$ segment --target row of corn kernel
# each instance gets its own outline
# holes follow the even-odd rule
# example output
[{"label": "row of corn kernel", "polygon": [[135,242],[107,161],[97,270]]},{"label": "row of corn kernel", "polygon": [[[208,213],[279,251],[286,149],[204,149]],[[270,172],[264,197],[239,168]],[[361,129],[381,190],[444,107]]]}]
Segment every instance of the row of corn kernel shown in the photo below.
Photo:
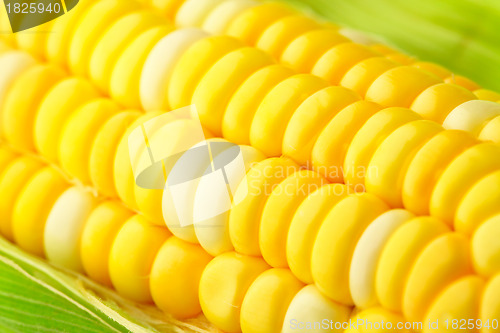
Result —
[{"label": "row of corn kernel", "polygon": [[[196,105],[203,124],[216,135],[222,135],[232,141],[243,144],[252,144],[270,156],[278,156],[284,153],[293,157],[303,164],[309,159],[309,152],[325,125],[343,108],[359,100],[359,96],[347,89],[338,87],[330,87],[327,82],[309,74],[297,74],[283,66],[277,65],[266,54],[255,49],[244,47],[227,37],[219,36],[202,38],[199,31],[190,29],[177,31],[167,36],[154,47],[145,64],[141,79],[140,97],[145,110],[170,108],[174,109],[192,103]],[[470,101],[473,96],[463,104],[453,110],[445,124],[446,128],[470,130],[476,134],[480,134],[481,117],[485,112],[473,112],[477,109],[485,110],[490,108],[490,119],[499,113],[499,104],[488,101]],[[179,49],[169,46],[178,44],[180,39],[193,45],[186,50],[185,44]],[[432,112],[439,112],[443,109],[439,103],[432,104]],[[464,112],[469,115],[479,114],[479,116],[463,117]],[[425,118],[427,110],[419,110]],[[485,135],[484,139],[494,139]],[[168,91],[168,99],[164,91]],[[299,146],[303,151],[298,152]],[[493,129],[486,131],[492,133]]]},{"label": "row of corn kernel", "polygon": [[[362,60],[377,57],[382,54],[390,61],[381,58],[368,61],[353,72],[358,73],[362,66],[383,72],[396,67],[396,63],[413,66],[430,72],[442,78],[445,83],[457,84],[475,92],[478,98],[494,101],[500,101],[500,94],[479,88],[476,84],[463,77],[454,75],[440,66],[430,63],[418,62],[384,45],[373,45],[369,47],[352,43],[337,33],[331,24],[321,23],[278,3],[260,3],[256,1],[162,1],[151,1],[150,5],[175,22],[177,26],[185,28],[192,27],[199,27],[215,35],[224,34],[238,38],[251,46],[255,46],[271,54],[274,58],[300,72],[312,72],[338,85],[346,72]],[[352,74],[343,82],[348,86],[358,74]],[[411,69],[406,74],[413,75]]]},{"label": "row of corn kernel", "polygon": [[[181,28],[197,27],[216,35],[225,34],[239,39],[251,46],[257,47],[267,52],[282,62],[301,72],[310,72],[314,66],[319,73],[323,73],[326,66],[331,71],[339,67],[340,63],[331,66],[326,64],[340,60],[344,62],[344,66],[349,66],[346,62],[350,62],[351,66],[362,60],[379,55],[385,55],[387,59],[408,66],[416,61],[386,46],[378,44],[372,45],[368,48],[361,45],[349,43],[347,39],[336,32],[337,28],[329,23],[320,22],[292,9],[284,4],[276,3],[263,3],[256,1],[243,1],[239,0],[221,1],[202,0],[198,1],[158,1],[144,2],[154,8]],[[429,63],[416,63],[415,65],[444,78],[445,82],[461,84],[473,90],[478,89],[477,85],[462,77],[454,75],[440,66]],[[489,99],[500,100],[500,95],[480,90],[479,95]],[[321,63],[315,62],[320,58],[324,58]],[[344,44],[339,49],[334,48],[340,44]],[[384,62],[390,67],[390,62]],[[342,76],[337,74],[338,80]]]}]

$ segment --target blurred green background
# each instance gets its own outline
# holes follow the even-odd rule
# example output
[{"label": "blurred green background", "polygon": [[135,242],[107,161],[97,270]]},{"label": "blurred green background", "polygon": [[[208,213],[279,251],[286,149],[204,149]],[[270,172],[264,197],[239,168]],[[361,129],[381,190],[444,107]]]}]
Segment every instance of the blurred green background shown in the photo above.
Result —
[{"label": "blurred green background", "polygon": [[320,16],[342,25],[362,31],[384,42],[420,59],[439,63],[453,71],[474,80],[485,88],[500,91],[500,0],[420,0],[416,1],[406,0],[285,0],[288,2],[313,11]]}]

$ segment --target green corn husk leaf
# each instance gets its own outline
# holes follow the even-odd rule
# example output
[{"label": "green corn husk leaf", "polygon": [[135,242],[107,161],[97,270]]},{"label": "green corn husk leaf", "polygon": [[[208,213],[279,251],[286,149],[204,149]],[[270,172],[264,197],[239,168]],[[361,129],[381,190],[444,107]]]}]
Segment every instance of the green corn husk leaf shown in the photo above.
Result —
[{"label": "green corn husk leaf", "polygon": [[496,0],[423,0],[417,1],[393,0],[284,0],[306,10],[311,10],[317,15],[345,26],[362,31],[372,37],[423,60],[436,62],[458,74],[463,75],[492,90],[500,91],[500,6],[500,2]]},{"label": "green corn husk leaf", "polygon": [[60,332],[103,333],[134,332],[140,333],[183,332],[196,332],[201,333],[216,332],[203,317],[183,322],[166,315],[152,305],[142,305],[123,299],[114,292],[95,283],[81,275],[53,267],[44,261],[26,253],[4,239],[0,237],[0,332]]}]

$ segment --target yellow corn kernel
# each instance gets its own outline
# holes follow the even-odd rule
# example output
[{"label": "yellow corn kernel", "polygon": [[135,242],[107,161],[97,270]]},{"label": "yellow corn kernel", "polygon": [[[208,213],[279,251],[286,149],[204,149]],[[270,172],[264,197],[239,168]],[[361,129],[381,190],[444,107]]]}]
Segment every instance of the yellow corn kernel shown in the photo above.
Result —
[{"label": "yellow corn kernel", "polygon": [[442,80],[431,74],[413,67],[407,66],[402,66],[388,70],[376,79],[368,89],[366,95],[366,100],[375,102],[387,107],[393,106],[406,107],[410,107],[418,95],[431,86],[442,82]]},{"label": "yellow corn kernel", "polygon": [[413,321],[422,321],[426,313],[438,295],[451,283],[461,277],[471,273],[472,271],[470,259],[470,244],[468,239],[463,235],[456,233],[447,233],[431,241],[419,255],[410,272],[403,295],[403,313],[408,320]]},{"label": "yellow corn kernel", "polygon": [[150,3],[153,8],[161,14],[166,17],[170,19],[174,17],[176,12],[183,2],[183,0],[150,0]]},{"label": "yellow corn kernel", "polygon": [[356,43],[346,42],[333,47],[321,56],[312,69],[311,73],[318,76],[335,85],[338,85],[347,72],[357,64],[366,59],[376,57],[378,54],[367,47]]},{"label": "yellow corn kernel", "polygon": [[295,278],[291,272],[287,269],[274,268],[266,271],[257,277],[248,289],[241,306],[241,328],[243,332],[254,333],[270,333],[281,332],[287,310],[293,298],[303,286],[301,282]]},{"label": "yellow corn kernel", "polygon": [[[429,309],[425,317],[424,323],[434,323],[438,322],[439,332],[456,331],[460,331],[450,324],[450,319],[458,319],[461,325],[464,321],[468,324],[474,322],[474,329],[468,328],[472,331],[479,331],[476,328],[476,320],[479,319],[479,311],[481,299],[481,295],[484,289],[485,283],[480,277],[471,275],[458,280],[445,289],[435,300]],[[432,327],[424,324],[422,332],[429,333],[435,331],[437,327]],[[449,327],[446,327],[446,320],[449,324]]]},{"label": "yellow corn kernel", "polygon": [[500,234],[500,216],[498,215],[489,219],[478,227],[472,237],[471,244],[471,250],[473,262],[476,272],[484,276],[490,277],[500,272],[500,248],[497,240]]},{"label": "yellow corn kernel", "polygon": [[478,89],[474,91],[473,90],[474,95],[479,99],[481,100],[485,100],[489,101],[496,102],[500,101],[500,94],[494,91],[493,91],[486,89]]},{"label": "yellow corn kernel", "polygon": [[259,163],[249,170],[246,177],[248,187],[243,186],[239,186],[234,196],[235,200],[243,200],[237,205],[231,208],[229,219],[229,230],[231,241],[236,251],[243,254],[258,256],[261,254],[258,242],[259,236],[259,224],[264,205],[272,191],[273,187],[291,174],[299,169],[294,162],[287,158],[270,158]]},{"label": "yellow corn kernel", "polygon": [[113,167],[115,154],[119,143],[127,129],[141,114],[139,111],[124,111],[113,116],[104,123],[98,132],[91,146],[89,162],[89,172],[91,183],[102,195],[113,198],[117,196],[116,190],[114,186],[113,177]]},{"label": "yellow corn kernel", "polygon": [[404,179],[402,192],[404,207],[419,215],[429,215],[429,211],[431,196],[434,189],[439,178],[454,158],[470,147],[476,144],[477,140],[473,136],[466,132],[454,130],[446,130],[437,134],[424,145],[416,154],[409,166]]},{"label": "yellow corn kernel", "polygon": [[169,237],[158,252],[153,265],[150,278],[150,286],[152,297],[156,305],[165,312],[182,319],[197,316],[201,311],[198,288],[199,289],[201,276],[206,266],[212,258],[200,246],[185,242],[175,237]]},{"label": "yellow corn kernel", "polygon": [[360,99],[356,93],[342,87],[328,87],[318,91],[306,99],[296,110],[288,123],[284,134],[282,148],[283,154],[292,158],[300,165],[307,165],[311,159],[311,152],[316,141],[324,126],[344,108]]},{"label": "yellow corn kernel", "polygon": [[490,173],[500,169],[500,146],[490,143],[484,143],[473,146],[461,154],[448,166],[439,179],[432,193],[430,204],[430,214],[439,218],[451,225],[459,205],[465,195],[475,183]]},{"label": "yellow corn kernel", "polygon": [[136,184],[130,160],[128,140],[129,135],[133,130],[147,121],[164,113],[159,110],[158,112],[151,112],[141,116],[131,123],[123,135],[120,140],[114,156],[113,175],[114,187],[119,198],[130,208],[137,210],[137,203],[135,197],[135,188]]},{"label": "yellow corn kernel", "polygon": [[258,70],[253,74],[239,87],[231,98],[224,114],[222,125],[222,130],[223,136],[232,142],[239,144],[250,144],[250,131],[252,122],[260,104],[267,94],[277,85],[294,74],[292,70],[287,67],[280,65],[271,65]]},{"label": "yellow corn kernel", "polygon": [[204,30],[214,35],[219,35],[224,34],[232,20],[240,14],[248,9],[253,7],[259,5],[259,2],[252,0],[227,0],[218,4],[208,15],[204,20],[201,26]]},{"label": "yellow corn kernel", "polygon": [[64,73],[57,67],[50,65],[37,65],[22,73],[12,85],[4,102],[2,113],[2,120],[3,132],[7,140],[14,146],[20,149],[31,150],[35,149],[33,137],[33,133],[34,121],[37,109],[43,98],[52,87],[59,81],[63,79]]},{"label": "yellow corn kernel", "polygon": [[278,20],[266,29],[258,39],[255,46],[265,51],[277,59],[279,59],[286,47],[295,39],[299,36],[309,31],[321,28],[321,25],[316,21],[303,15],[286,16]]},{"label": "yellow corn kernel", "polygon": [[45,53],[46,51],[46,58],[52,62],[66,69],[68,66],[68,60],[70,44],[81,17],[86,13],[88,8],[95,4],[95,1],[91,1],[89,0],[85,1],[79,1],[78,5],[70,11],[53,22],[52,33],[47,36]]},{"label": "yellow corn kernel", "polygon": [[[376,307],[364,310],[358,313],[352,318],[352,322],[360,323],[360,325],[354,325],[354,327],[349,326],[344,332],[347,333],[374,333],[382,331],[401,332],[408,333],[412,332],[412,330],[404,328],[405,320],[401,315],[390,311],[384,308]],[[411,328],[411,323],[407,324]],[[391,329],[387,328],[391,326]],[[399,326],[403,325],[403,327]]]},{"label": "yellow corn kernel", "polygon": [[479,313],[482,324],[481,333],[490,333],[497,332],[498,328],[497,323],[500,316],[500,299],[498,296],[500,292],[500,275],[497,275],[489,281],[484,289],[483,295],[480,306],[480,311]]},{"label": "yellow corn kernel", "polygon": [[222,121],[226,107],[230,99],[238,87],[252,74],[258,70],[275,62],[271,57],[262,51],[249,47],[234,50],[223,57],[210,68],[200,81],[193,95],[192,102],[196,107],[200,118],[201,123],[217,136],[222,135]]},{"label": "yellow corn kernel", "polygon": [[398,228],[415,217],[412,213],[401,209],[396,209],[384,213],[375,219],[366,229],[361,236],[354,250],[349,272],[349,288],[355,305],[358,308],[364,309],[376,306],[379,304],[376,293],[376,282],[377,265],[387,242]]},{"label": "yellow corn kernel", "polygon": [[241,255],[235,252],[228,252],[214,258],[206,267],[201,276],[199,287],[199,296],[200,302],[204,315],[213,323],[218,327],[229,333],[241,332],[240,321],[240,311],[243,300],[250,286],[258,276],[270,267],[260,258]]},{"label": "yellow corn kernel", "polygon": [[83,272],[83,268],[80,253],[80,239],[84,225],[91,212],[97,204],[97,200],[93,195],[82,188],[76,187],[72,187],[61,194],[54,203],[47,218],[43,233],[45,256],[49,261],[66,268],[79,272]]},{"label": "yellow corn kernel", "polygon": [[[211,255],[216,256],[234,249],[229,234],[229,211],[226,211],[211,218],[196,222],[194,226],[196,237],[201,246]],[[224,202],[228,194],[228,188],[214,187],[212,181],[208,180],[210,178],[202,178],[197,186],[194,203],[193,215],[196,221],[198,216],[204,216],[207,207],[204,198],[205,191],[208,190],[213,198],[221,198],[220,202]],[[226,162],[239,151],[244,162],[245,171],[247,171],[255,164],[265,159],[264,155],[256,149],[250,146],[234,146],[225,150],[216,156],[212,156],[214,165],[221,165],[220,163]],[[226,182],[232,188],[236,188],[243,181],[245,181],[244,174],[227,164],[226,171]],[[231,200],[233,205],[239,204]],[[198,196],[200,192],[202,196]]]},{"label": "yellow corn kernel", "polygon": [[77,75],[84,75],[88,74],[89,62],[93,51],[103,31],[113,23],[122,17],[134,11],[140,10],[140,4],[135,1],[106,0],[104,1],[95,2],[84,11],[78,21],[68,47],[68,65],[72,72]]},{"label": "yellow corn kernel", "polygon": [[126,221],[118,233],[113,243],[109,258],[109,272],[112,283],[115,288],[119,293],[132,300],[139,302],[152,302],[152,298],[149,285],[150,279],[150,275],[154,260],[160,248],[170,235],[167,229],[150,223],[143,217],[139,215],[135,215]]},{"label": "yellow corn kernel", "polygon": [[253,146],[259,149],[268,156],[278,156],[282,155],[283,140],[288,123],[299,106],[310,96],[322,89],[327,87],[327,82],[312,75],[308,74],[297,74],[286,79],[273,88],[264,98],[254,116],[250,131],[250,141]]},{"label": "yellow corn kernel", "polygon": [[305,283],[310,284],[314,282],[311,271],[311,256],[314,244],[317,234],[326,215],[337,203],[348,195],[352,190],[348,187],[342,184],[328,184],[321,187],[317,190],[311,193],[304,199],[295,212],[291,220],[286,241],[286,259],[291,270],[298,279]]},{"label": "yellow corn kernel", "polygon": [[445,83],[457,84],[471,91],[475,91],[481,88],[480,87],[480,86],[471,80],[465,77],[460,75],[452,74],[452,75],[444,80]]},{"label": "yellow corn kernel", "polygon": [[142,71],[147,58],[150,52],[153,48],[168,32],[172,30],[172,26],[161,26],[152,28],[142,33],[127,47],[118,60],[112,71],[110,83],[110,94],[115,100],[123,105],[136,109],[141,107],[140,90],[140,79],[142,75]]},{"label": "yellow corn kernel", "polygon": [[500,194],[498,190],[498,184],[500,184],[500,171],[496,171],[485,177],[473,185],[473,186],[465,195],[458,207],[457,212],[454,218],[454,226],[457,231],[467,234],[471,234],[488,219],[500,213],[500,208],[498,204],[500,198]]},{"label": "yellow corn kernel", "polygon": [[388,108],[378,112],[368,120],[366,122],[357,133],[352,140],[345,156],[344,167],[344,178],[347,185],[365,185],[365,176],[371,172],[377,172],[377,170],[368,170],[370,161],[377,149],[387,137],[397,129],[406,124],[421,119],[419,115],[408,109],[396,107],[392,108]]},{"label": "yellow corn kernel", "polygon": [[66,182],[62,177],[60,173],[50,167],[46,167],[37,172],[27,183],[19,195],[13,208],[12,219],[12,227],[14,239],[18,246],[30,253],[34,254],[40,257],[45,257],[44,252],[44,246],[43,233],[46,220],[54,203],[61,194],[68,186]]},{"label": "yellow corn kernel", "polygon": [[55,85],[43,99],[39,107],[35,117],[34,132],[34,139],[36,148],[41,154],[52,162],[58,162],[58,149],[60,140],[64,126],[70,116],[77,109],[90,101],[99,97],[99,95],[95,88],[87,80],[80,78],[68,78]]},{"label": "yellow corn kernel", "polygon": [[483,128],[487,123],[489,121],[496,117],[500,116],[500,104],[495,102],[479,100],[472,100],[461,104],[451,111],[444,121],[443,126],[448,129],[457,129],[471,132],[473,135],[478,136]]},{"label": "yellow corn kernel", "polygon": [[[2,74],[0,77],[0,119],[3,119],[3,112],[5,100],[11,87],[16,81],[19,76],[25,71],[36,64],[35,59],[26,53],[18,51],[11,51],[0,54],[0,66],[2,69]],[[3,126],[0,126],[0,136],[3,136]]]},{"label": "yellow corn kernel", "polygon": [[287,238],[282,235],[287,235],[290,225],[291,220],[298,207],[308,194],[317,190],[325,184],[325,179],[315,172],[307,170],[301,170],[294,173],[282,181],[275,187],[267,200],[263,209],[260,223],[259,238],[259,243],[262,255],[268,264],[273,267],[288,267],[286,255]]},{"label": "yellow corn kernel", "polygon": [[113,69],[117,61],[130,44],[141,34],[147,30],[162,24],[161,18],[146,11],[139,11],[126,15],[110,25],[103,35],[98,41],[91,55],[89,62],[89,75],[93,82],[104,92],[108,92],[110,87],[110,82]]},{"label": "yellow corn kernel", "polygon": [[[291,333],[300,330],[306,330],[309,332],[318,333],[327,331],[330,332],[342,332],[342,329],[333,329],[336,323],[341,323],[348,322],[351,311],[349,307],[337,303],[332,301],[323,295],[321,293],[315,285],[311,284],[306,286],[299,291],[292,300],[289,306],[284,320],[282,333]],[[329,321],[331,329],[322,329],[315,326],[314,329],[306,324],[302,327],[297,323],[307,323],[310,325],[317,322],[322,322],[326,317]]]},{"label": "yellow corn kernel", "polygon": [[195,90],[201,79],[212,66],[221,58],[227,54],[243,46],[241,42],[231,37],[225,36],[211,36],[197,41],[184,52],[173,68],[170,81],[168,85],[168,102],[172,110],[186,106],[190,104]]},{"label": "yellow corn kernel", "polygon": [[205,19],[214,8],[219,4],[223,2],[223,0],[185,0],[180,6],[177,11],[175,15],[175,22],[176,26],[183,28],[188,27],[200,27],[203,23]]},{"label": "yellow corn kernel", "polygon": [[377,195],[392,207],[397,208],[403,208],[403,201],[402,197],[403,185],[407,170],[415,155],[424,144],[437,134],[443,130],[442,126],[434,122],[426,120],[418,120],[406,124],[397,129],[383,141],[374,153],[369,164],[365,180],[366,191]]},{"label": "yellow corn kernel", "polygon": [[380,303],[383,307],[400,313],[402,309],[402,299],[406,284],[412,268],[420,254],[429,243],[438,237],[450,230],[446,225],[437,219],[432,217],[418,217],[409,221],[395,230],[385,245],[380,255],[375,278],[375,284],[377,297]]},{"label": "yellow corn kernel", "polygon": [[348,71],[340,81],[340,85],[355,91],[364,98],[368,90],[368,89],[376,79],[389,70],[398,67],[398,64],[384,57],[375,57],[373,58],[369,58],[358,63]]},{"label": "yellow corn kernel", "polygon": [[249,8],[242,12],[231,20],[224,32],[226,34],[235,37],[249,45],[255,45],[259,37],[268,27],[281,18],[293,15],[296,13],[290,7],[284,4],[276,2],[270,2],[257,5]]},{"label": "yellow corn kernel", "polygon": [[410,108],[411,109],[419,114],[425,119],[435,121],[442,124],[443,122],[453,109],[465,102],[475,99],[475,96],[468,90],[460,86],[452,84],[441,83],[432,86],[424,90],[413,102]]},{"label": "yellow corn kernel", "polygon": [[[54,20],[48,22],[29,29],[18,32],[14,34],[16,42],[18,48],[25,51],[29,53],[38,59],[45,60],[45,50],[46,44],[48,37],[52,31],[54,23]],[[25,19],[29,19],[27,15]]]},{"label": "yellow corn kernel", "polygon": [[208,36],[206,32],[198,29],[191,28],[189,29],[182,29],[173,31],[159,41],[149,53],[145,62],[141,73],[139,86],[141,103],[143,108],[148,111],[169,110],[169,105],[168,94],[171,77],[180,59],[191,46],[199,40],[203,39]]},{"label": "yellow corn kernel", "polygon": [[72,113],[67,120],[61,132],[60,140],[58,144],[59,148],[58,152],[60,164],[69,175],[78,179],[85,184],[90,184],[89,163],[91,148],[96,134],[104,122],[120,111],[119,106],[111,100],[105,99],[98,99],[84,105]]},{"label": "yellow corn kernel", "polygon": [[364,193],[349,196],[338,203],[327,215],[318,233],[313,249],[311,262],[313,279],[320,290],[328,297],[343,304],[352,305],[353,301],[349,291],[349,269],[356,244],[367,226],[378,216],[389,209],[381,200],[370,194]]},{"label": "yellow corn kernel", "polygon": [[86,274],[94,280],[107,286],[112,286],[111,280],[109,274],[109,256],[114,239],[123,225],[133,214],[130,210],[126,209],[122,204],[114,201],[107,201],[98,205],[90,214],[84,225],[81,236],[80,245],[79,243],[82,266]]},{"label": "yellow corn kernel", "polygon": [[479,139],[483,141],[492,141],[496,143],[500,143],[500,116],[499,116],[497,117],[496,117],[491,120],[484,126],[479,135]]},{"label": "yellow corn kernel", "polygon": [[17,198],[26,184],[36,171],[40,170],[43,165],[40,161],[30,157],[20,157],[13,160],[9,159],[9,164],[4,165],[3,160],[0,164],[1,168],[0,179],[0,193],[2,196],[2,200],[0,200],[0,233],[9,240],[13,241],[12,221],[12,217],[14,205]]},{"label": "yellow corn kernel", "polygon": [[349,146],[356,134],[368,119],[369,119],[377,112],[381,110],[380,106],[374,103],[368,102],[362,100],[354,103],[346,107],[335,115],[321,132],[318,137],[312,149],[312,162],[315,170],[333,182],[344,182],[344,172],[343,168],[344,162]]},{"label": "yellow corn kernel", "polygon": [[312,30],[301,35],[291,42],[284,50],[281,56],[280,61],[286,65],[301,73],[309,73],[321,57],[331,48],[342,43],[350,42],[347,38],[341,35],[337,31],[330,29],[324,29],[320,30]]},{"label": "yellow corn kernel", "polygon": [[430,62],[416,61],[418,62],[413,63],[412,66],[431,73],[439,77],[443,80],[452,75],[451,71],[445,68],[440,65]]}]

